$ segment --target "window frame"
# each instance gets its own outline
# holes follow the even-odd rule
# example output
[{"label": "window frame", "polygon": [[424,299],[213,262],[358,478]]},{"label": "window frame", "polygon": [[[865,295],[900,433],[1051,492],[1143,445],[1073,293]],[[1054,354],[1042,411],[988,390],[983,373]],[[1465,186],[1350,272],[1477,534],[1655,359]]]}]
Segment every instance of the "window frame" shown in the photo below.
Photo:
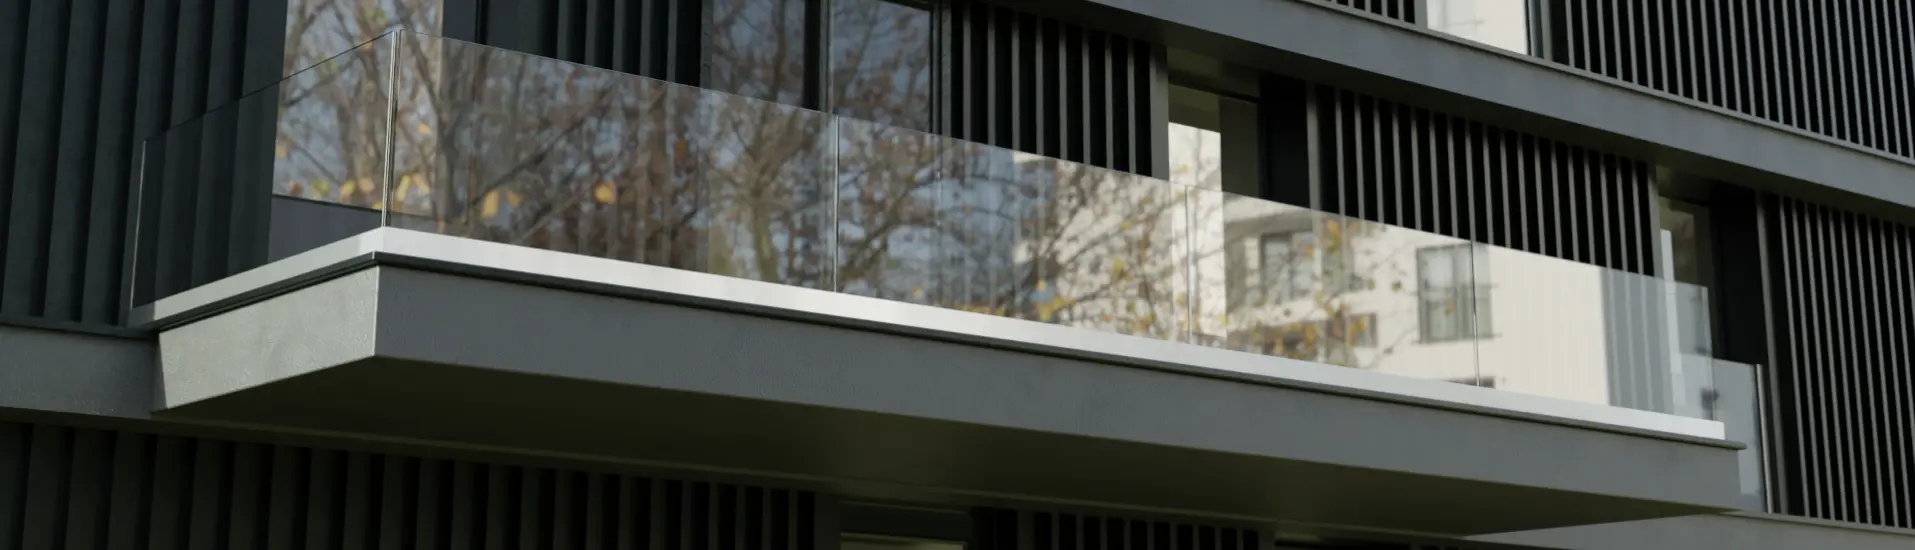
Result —
[{"label": "window frame", "polygon": [[[1488,266],[1487,247],[1479,243],[1466,242],[1417,248],[1416,252],[1418,327],[1419,341],[1425,343],[1442,343],[1480,340],[1494,337],[1492,286],[1485,282]],[[1429,282],[1431,278],[1426,271],[1430,263],[1426,258],[1438,254],[1449,255],[1452,284],[1443,287],[1431,288]],[[1438,315],[1449,315],[1458,318],[1449,324],[1453,329],[1440,333],[1435,330],[1438,325],[1432,321]],[[1435,306],[1449,303],[1453,313],[1441,314],[1435,311]],[[1464,304],[1471,305],[1467,310],[1460,308]],[[1476,273],[1479,265],[1484,273]]]}]

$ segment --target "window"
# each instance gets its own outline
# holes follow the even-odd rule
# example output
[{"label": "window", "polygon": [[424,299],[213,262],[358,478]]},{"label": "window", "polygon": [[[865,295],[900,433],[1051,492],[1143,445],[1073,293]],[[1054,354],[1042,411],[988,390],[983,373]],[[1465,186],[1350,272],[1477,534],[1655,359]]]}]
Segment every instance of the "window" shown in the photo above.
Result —
[{"label": "window", "polygon": [[1519,53],[1529,54],[1529,28],[1527,14],[1527,2],[1514,0],[1425,0],[1424,15],[1428,27],[1437,31]]},{"label": "window", "polygon": [[1263,291],[1268,299],[1277,300],[1299,299],[1312,296],[1317,286],[1317,266],[1315,260],[1316,235],[1309,231],[1264,234],[1259,249]]},{"label": "window", "polygon": [[1706,355],[1711,353],[1713,337],[1710,325],[1709,301],[1711,284],[1714,279],[1713,237],[1709,210],[1707,205],[1665,197],[1661,201],[1662,248],[1665,256],[1658,259],[1659,273],[1666,273],[1681,285],[1672,285],[1680,349],[1687,353]]},{"label": "window", "polygon": [[1492,334],[1490,290],[1487,284],[1489,270],[1486,247],[1474,244],[1460,244],[1424,248],[1417,251],[1420,336],[1426,343],[1485,338]]},{"label": "window", "polygon": [[889,0],[831,0],[828,90],[833,112],[843,116],[922,131],[931,130],[932,104],[932,16],[928,7]]},{"label": "window", "polygon": [[1261,154],[1257,148],[1257,107],[1253,102],[1179,85],[1169,87],[1169,126],[1166,134],[1170,181],[1207,189],[1219,189],[1241,196],[1257,196]]},{"label": "window", "polygon": [[1356,248],[1360,243],[1358,239],[1368,235],[1373,224],[1345,218],[1324,219],[1324,234],[1332,237],[1323,246],[1320,255],[1323,277],[1328,282],[1327,287],[1338,293],[1363,291],[1370,289],[1370,280],[1356,270]]},{"label": "window", "polygon": [[1376,344],[1376,318],[1374,314],[1344,315],[1341,329],[1334,323],[1329,325],[1328,332],[1332,341],[1343,343],[1355,348],[1374,348]]}]

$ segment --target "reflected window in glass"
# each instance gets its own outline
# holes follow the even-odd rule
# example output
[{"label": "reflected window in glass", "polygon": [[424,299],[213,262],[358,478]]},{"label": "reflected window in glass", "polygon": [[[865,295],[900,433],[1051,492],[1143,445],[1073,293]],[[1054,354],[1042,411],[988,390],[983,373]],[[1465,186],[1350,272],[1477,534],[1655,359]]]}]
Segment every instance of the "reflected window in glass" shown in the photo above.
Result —
[{"label": "reflected window in glass", "polygon": [[931,130],[932,98],[932,16],[928,6],[912,2],[888,0],[833,0],[831,6],[828,89],[833,112],[839,115],[922,131]]},{"label": "reflected window in glass", "polygon": [[1263,290],[1269,298],[1284,300],[1308,297],[1316,285],[1316,264],[1313,257],[1316,244],[1316,233],[1306,231],[1264,234],[1261,238],[1259,254]]},{"label": "reflected window in glass", "polygon": [[1487,280],[1488,268],[1487,248],[1472,243],[1421,248],[1417,252],[1420,335],[1424,342],[1440,342],[1484,338],[1492,335],[1490,291],[1488,285],[1477,282]]}]

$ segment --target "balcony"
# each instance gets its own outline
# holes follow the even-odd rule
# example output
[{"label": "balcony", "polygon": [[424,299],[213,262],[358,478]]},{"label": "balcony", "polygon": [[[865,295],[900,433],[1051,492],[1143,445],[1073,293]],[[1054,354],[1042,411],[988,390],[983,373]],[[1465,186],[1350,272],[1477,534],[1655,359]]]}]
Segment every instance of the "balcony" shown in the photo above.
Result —
[{"label": "balcony", "polygon": [[[132,296],[135,322],[161,332],[163,373],[157,412],[177,419],[429,440],[824,480],[852,493],[891,496],[929,490],[957,503],[1036,498],[1273,520],[1332,535],[1339,529],[1474,534],[1697,513],[1739,506],[1736,448],[1714,417],[1706,292],[1693,286],[1220,192],[1201,155],[1173,150],[1174,178],[1165,181],[451,40],[396,32],[146,142]],[[1497,501],[1484,510],[1453,510],[1457,497]]]}]

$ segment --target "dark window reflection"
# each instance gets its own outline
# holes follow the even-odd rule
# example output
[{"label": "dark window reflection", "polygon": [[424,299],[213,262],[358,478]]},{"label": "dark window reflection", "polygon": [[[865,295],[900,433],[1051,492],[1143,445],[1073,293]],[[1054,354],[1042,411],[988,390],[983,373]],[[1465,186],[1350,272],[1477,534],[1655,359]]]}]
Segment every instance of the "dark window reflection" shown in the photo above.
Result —
[{"label": "dark window reflection", "polygon": [[881,0],[835,0],[832,4],[829,56],[830,76],[830,98],[834,113],[890,125],[926,131],[930,130],[931,108],[932,17],[929,10],[920,6]]},{"label": "dark window reflection", "polygon": [[754,98],[795,105],[803,100],[805,57],[805,2],[801,0],[711,0],[710,88]]}]

